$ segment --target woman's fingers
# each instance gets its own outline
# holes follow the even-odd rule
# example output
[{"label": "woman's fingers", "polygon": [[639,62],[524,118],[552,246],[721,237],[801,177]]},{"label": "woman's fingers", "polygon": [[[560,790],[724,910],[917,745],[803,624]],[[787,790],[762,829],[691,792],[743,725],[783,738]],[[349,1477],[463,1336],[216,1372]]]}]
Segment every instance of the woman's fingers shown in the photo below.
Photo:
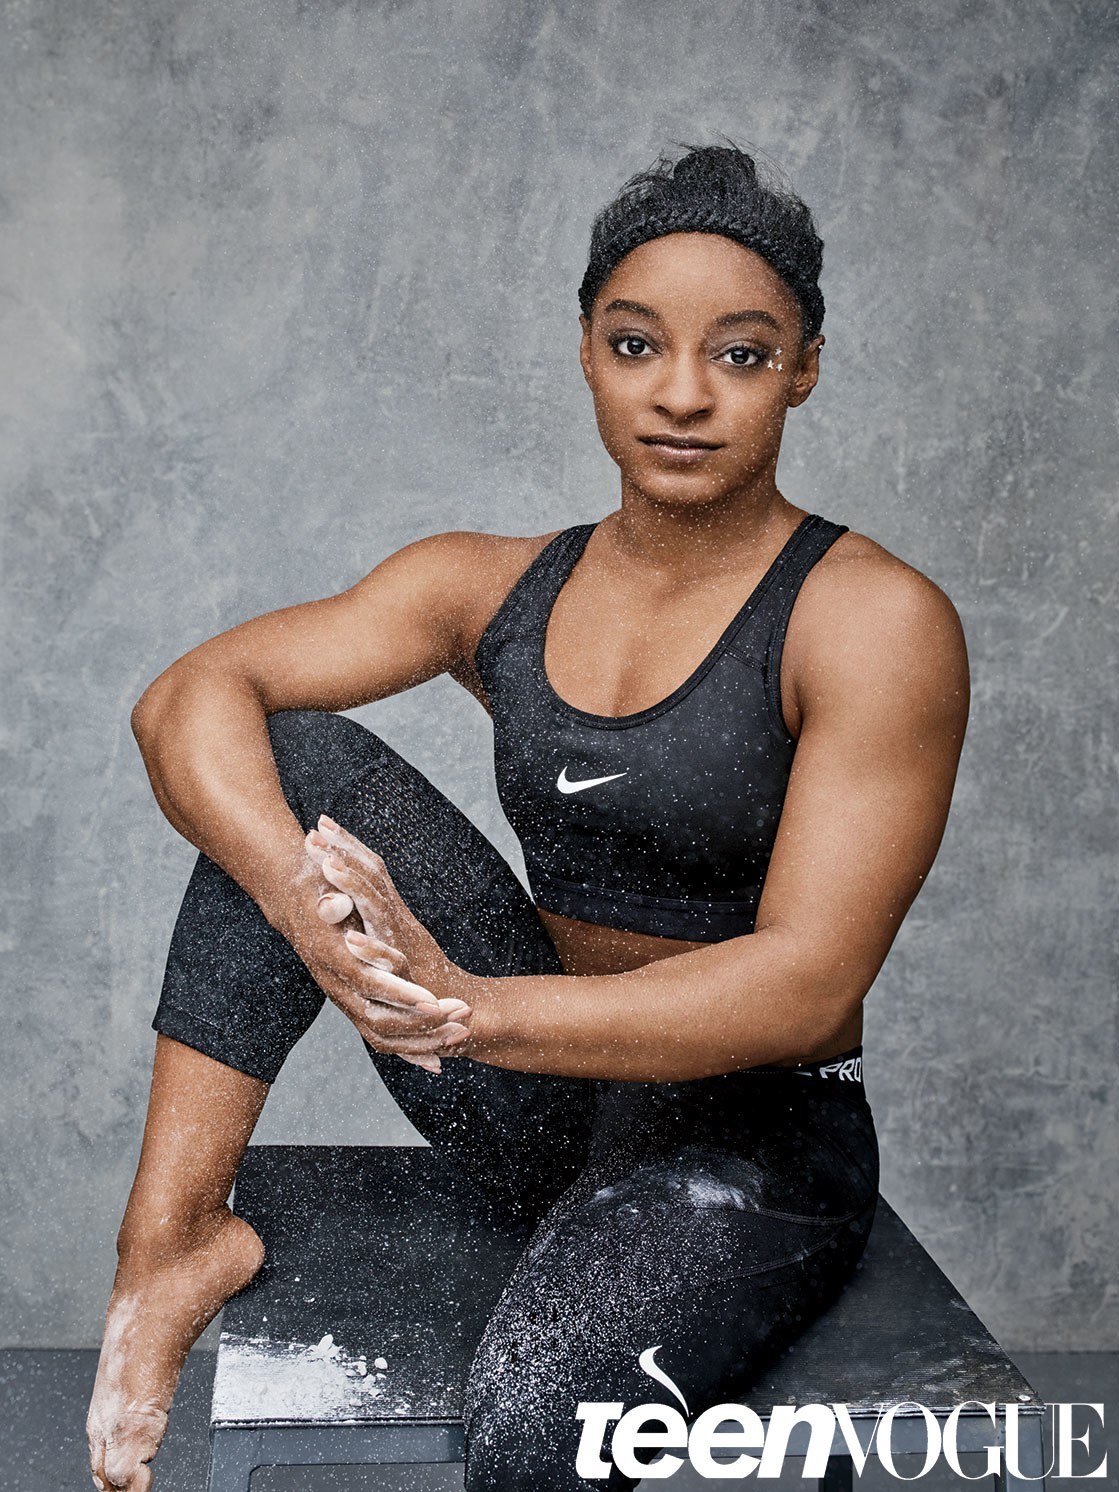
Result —
[{"label": "woman's fingers", "polygon": [[321,864],[325,857],[332,855],[352,865],[355,869],[376,881],[380,879],[391,885],[383,858],[352,835],[335,827],[330,829],[324,827],[330,821],[320,818],[320,827],[310,831],[305,837],[305,845],[312,859]]},{"label": "woman's fingers", "polygon": [[381,856],[325,816],[320,816],[319,827],[306,834],[305,843],[307,852],[329,884],[352,899],[367,932],[387,941],[393,941],[398,929],[398,919],[409,915],[394,886]]},{"label": "woman's fingers", "polygon": [[399,1054],[403,1059],[432,1073],[439,1074],[442,1069],[441,1060],[437,1057],[410,1056],[403,1054]]},{"label": "woman's fingers", "polygon": [[402,976],[407,972],[407,961],[404,955],[391,944],[354,930],[349,930],[343,936],[348,948],[360,961],[373,967]]},{"label": "woman's fingers", "polygon": [[355,909],[365,928],[364,934],[351,928],[344,933],[344,941],[356,964],[334,971],[347,988],[335,996],[369,1044],[437,1074],[441,1069],[440,1057],[452,1054],[469,1035],[470,1007],[458,999],[437,1000],[430,991],[408,979],[408,960],[396,945],[399,917],[409,917],[380,856],[324,814],[306,837],[306,851],[332,890],[320,898],[318,910],[324,922],[341,921]]},{"label": "woman's fingers", "polygon": [[379,893],[374,872],[346,850],[332,845],[317,830],[312,830],[305,837],[305,850],[309,858],[318,868],[326,880],[333,885],[338,885],[340,876],[348,873],[365,894],[376,897]]},{"label": "woman's fingers", "polygon": [[322,861],[320,869],[327,882],[351,898],[368,931],[384,940],[392,932],[392,917],[388,905],[376,884],[371,882],[367,872],[351,864],[345,863],[335,849]]},{"label": "woman's fingers", "polygon": [[316,831],[312,831],[305,837],[305,847],[308,855],[328,883],[336,888],[320,897],[317,906],[318,916],[331,926],[340,923],[356,911],[367,931],[385,936],[391,935],[391,921],[386,904],[374,885],[366,879],[364,871],[355,865],[345,863],[341,857],[343,852],[329,847],[324,837]]},{"label": "woman's fingers", "polygon": [[377,1018],[380,1028],[392,1033],[428,1032],[447,1020],[468,1020],[472,1009],[462,1000],[455,998],[438,999],[422,986],[371,964],[355,963],[356,976],[341,972],[340,979],[342,987],[334,997],[353,1019],[365,1019],[371,1013]]},{"label": "woman's fingers", "polygon": [[384,1004],[409,1008],[417,1007],[422,1013],[433,1014],[441,1007],[439,1001],[428,989],[390,971],[371,963],[361,963],[358,967],[359,983],[355,986],[366,999]]},{"label": "woman's fingers", "polygon": [[[377,993],[366,992],[364,996],[352,987],[338,1000],[364,1039],[375,1049],[394,1054],[436,1073],[441,1070],[440,1056],[452,1055],[469,1034],[470,1008],[461,1001],[450,998],[434,1001],[429,992],[389,973],[364,965],[363,973],[373,974],[381,982]],[[408,1003],[418,995],[418,1003]]]},{"label": "woman's fingers", "polygon": [[345,851],[349,851],[359,862],[375,873],[384,869],[383,859],[349,831],[344,829],[326,815],[320,815],[318,822],[319,833],[330,843]]},{"label": "woman's fingers", "polygon": [[[422,1004],[408,1005],[367,991],[358,1008],[351,1011],[351,1017],[375,1043],[416,1043],[413,1050],[420,1052],[449,1039],[456,1045],[469,1031],[470,1007],[460,1000],[449,998]],[[385,990],[385,995],[391,995],[393,990]],[[408,983],[397,980],[397,985]]]},{"label": "woman's fingers", "polygon": [[346,888],[346,894],[353,894],[349,887],[359,888],[368,896],[373,889],[362,884],[356,872],[342,861],[335,851],[324,856],[320,863],[321,872],[329,884],[337,888]]},{"label": "woman's fingers", "polygon": [[310,832],[307,837],[308,850],[320,865],[330,859],[351,870],[371,895],[395,896],[395,890],[383,858],[347,831],[343,830],[324,816],[319,819],[319,828]]},{"label": "woman's fingers", "polygon": [[326,893],[319,898],[317,905],[318,916],[328,925],[335,925],[344,921],[355,910],[353,900],[347,895],[338,891]]},{"label": "woman's fingers", "polygon": [[318,865],[322,860],[329,852],[329,843],[324,836],[317,830],[307,831],[304,842],[306,851],[310,858]]},{"label": "woman's fingers", "polygon": [[446,1002],[436,1011],[430,1014],[425,1010],[417,1012],[370,998],[363,1001],[360,1010],[355,1013],[357,1019],[376,1034],[389,1039],[426,1039],[433,1034],[445,1030],[452,1024],[468,1030],[470,1014],[459,1002]]},{"label": "woman's fingers", "polygon": [[428,1034],[403,1036],[385,1034],[373,1030],[374,1044],[380,1049],[400,1055],[422,1055],[446,1053],[461,1043],[468,1033],[468,1028],[456,1022],[448,1022]]}]

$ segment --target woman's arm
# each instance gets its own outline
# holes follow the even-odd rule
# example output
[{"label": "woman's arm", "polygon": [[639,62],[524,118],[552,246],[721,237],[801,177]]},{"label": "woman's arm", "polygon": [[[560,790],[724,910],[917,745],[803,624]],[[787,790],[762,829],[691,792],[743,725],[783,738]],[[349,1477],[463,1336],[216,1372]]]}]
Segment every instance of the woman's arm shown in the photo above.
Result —
[{"label": "woman's arm", "polygon": [[281,919],[293,875],[304,870],[303,832],[283,798],[266,727],[267,715],[287,709],[343,710],[402,691],[453,666],[462,653],[461,632],[474,595],[482,535],[450,533],[417,542],[392,555],[356,585],[338,595],[260,616],[209,640],[177,660],[148,687],[132,711],[132,724],[158,803],[175,828],[244,887],[270,918]]},{"label": "woman's arm", "polygon": [[509,585],[526,562],[521,550],[534,542],[454,532],[415,543],[388,558],[358,584],[336,596],[259,617],[205,642],[174,663],[149,686],[133,710],[132,722],[156,798],[172,825],[243,887],[300,955],[326,994],[343,1009],[367,1040],[437,1068],[437,1050],[448,1050],[465,1029],[455,1023],[470,1013],[458,1000],[437,1004],[428,992],[401,981],[377,992],[396,1009],[369,1005],[368,970],[350,957],[335,926],[349,904],[331,910],[320,902],[324,882],[304,852],[304,832],[283,797],[267,730],[267,715],[287,709],[341,710],[398,692],[445,670],[463,674],[464,637],[477,630],[477,610],[495,609],[509,568]]},{"label": "woman's arm", "polygon": [[[827,1052],[863,1000],[934,860],[946,822],[969,707],[966,649],[958,615],[940,589],[908,567],[871,561],[838,567],[798,636],[797,693],[803,723],[754,933],[663,959],[627,973],[598,976],[534,976],[488,979],[467,975],[441,958],[397,904],[393,911],[412,979],[437,993],[461,997],[475,1012],[460,1052],[491,1064],[523,1070],[613,1079],[676,1081]],[[339,840],[344,872],[335,884],[360,893],[374,882]]]}]

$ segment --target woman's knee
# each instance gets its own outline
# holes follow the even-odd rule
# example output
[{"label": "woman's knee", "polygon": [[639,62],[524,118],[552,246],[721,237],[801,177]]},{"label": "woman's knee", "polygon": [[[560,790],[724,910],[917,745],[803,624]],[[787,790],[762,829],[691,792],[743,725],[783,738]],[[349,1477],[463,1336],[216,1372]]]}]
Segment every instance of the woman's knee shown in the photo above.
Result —
[{"label": "woman's knee", "polygon": [[377,736],[355,720],[332,712],[308,710],[290,710],[270,714],[266,725],[284,796],[304,827],[310,827],[342,784],[364,770],[372,769],[384,761],[387,749]]},{"label": "woman's knee", "polygon": [[267,727],[272,748],[278,764],[296,771],[315,770],[324,758],[331,760],[349,760],[357,753],[368,752],[381,746],[380,739],[356,720],[334,712],[313,710],[285,710],[268,715]]}]

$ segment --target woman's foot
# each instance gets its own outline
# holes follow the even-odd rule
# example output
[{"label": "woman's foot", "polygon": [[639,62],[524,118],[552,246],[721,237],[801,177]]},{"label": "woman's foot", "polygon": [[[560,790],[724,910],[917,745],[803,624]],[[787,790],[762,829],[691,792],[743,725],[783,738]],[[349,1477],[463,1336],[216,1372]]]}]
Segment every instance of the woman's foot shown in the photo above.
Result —
[{"label": "woman's foot", "polygon": [[107,1312],[103,1344],[86,1426],[93,1480],[104,1491],[147,1492],[153,1482],[149,1464],[161,1444],[174,1391],[189,1348],[227,1300],[251,1280],[263,1263],[264,1248],[253,1228],[224,1208],[175,1242],[123,1250]]}]

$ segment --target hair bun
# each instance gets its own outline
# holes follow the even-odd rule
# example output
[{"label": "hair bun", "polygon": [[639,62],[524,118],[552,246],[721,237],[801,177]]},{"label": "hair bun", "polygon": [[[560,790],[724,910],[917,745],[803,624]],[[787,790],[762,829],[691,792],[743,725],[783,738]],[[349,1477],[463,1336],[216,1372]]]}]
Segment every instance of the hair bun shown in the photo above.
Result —
[{"label": "hair bun", "polygon": [[749,154],[736,148],[714,145],[700,147],[688,147],[688,152],[677,161],[672,171],[673,181],[682,187],[704,189],[717,185],[723,187],[736,177],[736,185],[757,186],[758,174],[755,161]]},{"label": "hair bun", "polygon": [[806,204],[779,181],[760,178],[754,158],[734,145],[683,147],[685,153],[678,160],[662,155],[654,166],[631,177],[616,198],[599,212],[593,224],[588,265],[578,292],[581,309],[589,318],[599,291],[618,263],[639,244],[674,232],[704,232],[723,235],[758,253],[774,268],[797,297],[802,313],[802,332],[806,341],[817,335],[824,317],[824,300],[818,284],[823,246]]}]

